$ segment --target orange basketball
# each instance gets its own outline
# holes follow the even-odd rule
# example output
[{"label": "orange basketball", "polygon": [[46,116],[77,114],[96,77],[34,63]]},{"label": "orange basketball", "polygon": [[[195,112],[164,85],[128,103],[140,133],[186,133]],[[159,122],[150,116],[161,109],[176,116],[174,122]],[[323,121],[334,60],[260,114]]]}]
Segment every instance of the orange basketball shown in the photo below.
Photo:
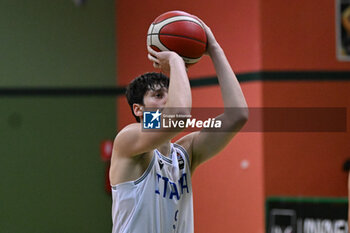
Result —
[{"label": "orange basketball", "polygon": [[207,40],[205,31],[201,23],[194,15],[181,11],[170,11],[158,16],[150,26],[147,35],[147,44],[157,51],[173,51],[179,54],[187,64],[193,64],[199,61],[206,50]]}]

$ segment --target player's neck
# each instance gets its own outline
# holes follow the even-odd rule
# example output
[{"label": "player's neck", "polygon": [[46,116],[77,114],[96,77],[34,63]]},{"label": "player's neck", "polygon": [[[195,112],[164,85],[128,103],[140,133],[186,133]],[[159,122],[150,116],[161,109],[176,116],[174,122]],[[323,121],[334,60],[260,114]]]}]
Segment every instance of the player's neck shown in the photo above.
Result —
[{"label": "player's neck", "polygon": [[171,146],[170,141],[167,142],[158,147],[157,150],[163,155],[167,157],[170,157],[171,153]]}]

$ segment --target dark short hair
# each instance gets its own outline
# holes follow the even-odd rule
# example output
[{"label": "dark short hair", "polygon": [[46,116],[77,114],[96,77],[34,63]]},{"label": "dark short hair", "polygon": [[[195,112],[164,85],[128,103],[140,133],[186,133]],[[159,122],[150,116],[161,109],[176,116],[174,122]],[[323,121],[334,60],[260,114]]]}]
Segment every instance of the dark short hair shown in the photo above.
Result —
[{"label": "dark short hair", "polygon": [[137,122],[140,122],[140,117],[136,116],[133,110],[133,104],[144,104],[144,96],[148,90],[155,90],[156,87],[167,88],[169,87],[169,78],[165,75],[161,73],[157,73],[153,72],[151,73],[146,73],[141,75],[130,82],[126,89],[126,95],[128,103],[131,109],[132,113],[136,119]]}]

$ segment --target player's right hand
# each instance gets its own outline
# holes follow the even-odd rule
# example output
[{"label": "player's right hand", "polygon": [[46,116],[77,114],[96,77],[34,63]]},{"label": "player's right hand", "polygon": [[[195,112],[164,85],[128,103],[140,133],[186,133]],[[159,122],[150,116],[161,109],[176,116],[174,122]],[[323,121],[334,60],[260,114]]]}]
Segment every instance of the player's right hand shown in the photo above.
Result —
[{"label": "player's right hand", "polygon": [[161,69],[162,72],[166,73],[170,73],[170,71],[171,61],[180,60],[181,60],[184,65],[183,59],[175,52],[171,51],[164,51],[158,52],[153,49],[149,46],[147,46],[148,52],[148,58],[152,63],[153,61],[153,66],[156,68]]}]

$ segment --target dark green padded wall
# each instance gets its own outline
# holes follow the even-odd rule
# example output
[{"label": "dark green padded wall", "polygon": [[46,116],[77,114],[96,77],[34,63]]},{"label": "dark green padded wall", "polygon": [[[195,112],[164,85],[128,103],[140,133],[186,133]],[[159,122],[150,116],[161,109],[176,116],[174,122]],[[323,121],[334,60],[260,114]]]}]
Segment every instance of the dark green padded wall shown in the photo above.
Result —
[{"label": "dark green padded wall", "polygon": [[115,133],[115,116],[114,111],[115,101],[113,97],[71,97],[51,98],[26,97],[22,98],[0,98],[1,119],[0,132],[1,137],[0,160],[0,233],[63,232],[67,233],[86,232],[109,232],[111,228],[111,219],[110,212],[111,200],[104,188],[105,164],[100,158],[99,143],[102,139],[112,137]]},{"label": "dark green padded wall", "polygon": [[0,52],[1,56],[0,69],[0,87],[15,86],[101,86],[115,85],[115,5],[113,0],[95,1],[89,0],[84,7],[76,7],[72,0],[56,1],[37,0],[31,1],[22,1],[2,0],[0,4]]},{"label": "dark green padded wall", "polygon": [[[104,139],[112,139],[116,133],[115,97],[90,95],[80,96],[12,96],[0,95],[0,233],[37,233],[58,232],[73,233],[82,232],[86,233],[111,232],[111,196],[105,192],[105,172],[106,164],[100,160],[99,144]],[[80,8],[76,7],[71,0],[59,1],[46,1],[42,0],[26,1],[0,0],[0,88],[11,87],[43,88],[90,87],[115,87],[116,66],[115,41],[115,4],[113,0],[101,1],[88,1],[86,5]]]}]

